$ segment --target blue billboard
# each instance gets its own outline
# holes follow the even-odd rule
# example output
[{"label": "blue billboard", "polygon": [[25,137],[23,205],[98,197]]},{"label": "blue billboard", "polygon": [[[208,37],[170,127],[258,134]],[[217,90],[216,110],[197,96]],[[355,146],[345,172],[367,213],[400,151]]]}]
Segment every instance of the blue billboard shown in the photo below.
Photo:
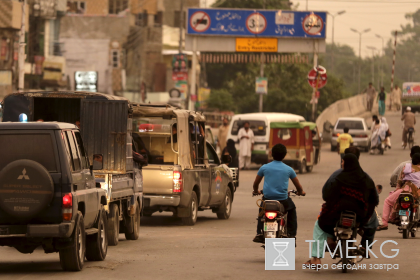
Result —
[{"label": "blue billboard", "polygon": [[295,11],[285,10],[258,10],[236,9],[210,9],[190,8],[188,11],[187,34],[192,35],[207,35],[245,37],[282,37],[305,38],[316,38],[325,39],[326,35],[326,20],[327,16],[326,12]]}]

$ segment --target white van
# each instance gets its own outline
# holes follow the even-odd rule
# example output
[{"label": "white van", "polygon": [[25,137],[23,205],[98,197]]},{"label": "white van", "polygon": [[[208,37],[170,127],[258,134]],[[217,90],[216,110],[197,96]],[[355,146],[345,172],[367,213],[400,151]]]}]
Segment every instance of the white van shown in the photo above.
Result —
[{"label": "white van", "polygon": [[293,114],[285,113],[251,113],[249,114],[240,114],[233,116],[229,126],[229,131],[227,139],[233,139],[236,144],[236,149],[239,150],[238,130],[242,127],[244,122],[248,121],[253,132],[255,137],[254,149],[252,153],[251,161],[258,164],[264,164],[268,163],[269,146],[270,136],[270,122],[304,122],[305,118],[301,116]]}]

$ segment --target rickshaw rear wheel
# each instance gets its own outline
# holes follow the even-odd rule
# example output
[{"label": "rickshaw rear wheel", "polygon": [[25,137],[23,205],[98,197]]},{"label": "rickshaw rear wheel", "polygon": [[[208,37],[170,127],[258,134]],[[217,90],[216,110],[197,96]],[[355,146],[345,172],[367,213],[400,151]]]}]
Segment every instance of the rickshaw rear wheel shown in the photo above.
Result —
[{"label": "rickshaw rear wheel", "polygon": [[308,173],[312,172],[313,168],[313,165],[309,166],[306,166],[306,170]]},{"label": "rickshaw rear wheel", "polygon": [[300,164],[299,169],[299,173],[302,174],[303,174],[303,172],[306,167],[306,159],[303,159],[301,163]]}]

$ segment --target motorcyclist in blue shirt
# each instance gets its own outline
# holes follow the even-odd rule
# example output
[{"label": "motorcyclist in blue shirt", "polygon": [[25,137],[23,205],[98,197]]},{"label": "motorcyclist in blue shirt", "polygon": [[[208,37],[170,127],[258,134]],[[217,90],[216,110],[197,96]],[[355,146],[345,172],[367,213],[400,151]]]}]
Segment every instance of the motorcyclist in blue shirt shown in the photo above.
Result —
[{"label": "motorcyclist in blue shirt", "polygon": [[[297,233],[297,221],[296,206],[290,197],[288,197],[288,189],[289,179],[291,179],[297,190],[297,195],[302,196],[306,195],[301,185],[294,170],[290,167],[282,162],[287,153],[287,150],[285,146],[281,144],[276,144],[272,149],[272,156],[274,160],[271,162],[262,166],[259,170],[253,185],[253,194],[257,195],[262,193],[258,190],[258,187],[264,177],[263,194],[263,200],[277,200],[282,204],[287,212],[287,233],[290,238],[295,238]],[[263,222],[258,218],[257,229],[257,234],[253,241],[256,242],[264,242],[264,238],[262,230],[263,228]]]}]

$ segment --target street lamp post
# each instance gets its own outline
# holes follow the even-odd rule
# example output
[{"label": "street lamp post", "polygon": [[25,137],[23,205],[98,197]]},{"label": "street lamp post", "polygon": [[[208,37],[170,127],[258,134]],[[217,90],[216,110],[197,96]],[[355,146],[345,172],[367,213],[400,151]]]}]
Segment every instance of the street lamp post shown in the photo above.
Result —
[{"label": "street lamp post", "polygon": [[328,12],[328,13],[332,18],[333,19],[332,24],[332,42],[331,59],[332,61],[331,66],[331,70],[333,70],[334,66],[334,47],[335,49],[334,40],[334,26],[335,18],[336,16],[344,14],[347,11],[343,10],[336,13],[337,14],[332,14]]},{"label": "street lamp post", "polygon": [[[377,34],[375,34],[376,37],[381,39],[382,41],[382,56],[384,56],[384,39],[381,35]],[[383,86],[383,76],[382,63],[380,63],[381,71],[380,69],[381,86]]]},{"label": "street lamp post", "polygon": [[[374,65],[375,51],[378,49],[375,47],[371,46],[367,46],[368,49],[372,50],[372,66],[371,64],[372,72],[372,84],[374,84]],[[379,72],[378,71],[378,75],[379,77]],[[378,83],[379,83],[379,78],[378,79]],[[378,89],[379,89],[379,85],[378,84]]]},{"label": "street lamp post", "polygon": [[360,32],[358,30],[351,28],[351,32],[352,31],[359,34],[359,65],[358,82],[358,94],[360,94],[361,90],[361,42],[362,34],[369,32],[371,29],[369,28],[364,30]]}]

